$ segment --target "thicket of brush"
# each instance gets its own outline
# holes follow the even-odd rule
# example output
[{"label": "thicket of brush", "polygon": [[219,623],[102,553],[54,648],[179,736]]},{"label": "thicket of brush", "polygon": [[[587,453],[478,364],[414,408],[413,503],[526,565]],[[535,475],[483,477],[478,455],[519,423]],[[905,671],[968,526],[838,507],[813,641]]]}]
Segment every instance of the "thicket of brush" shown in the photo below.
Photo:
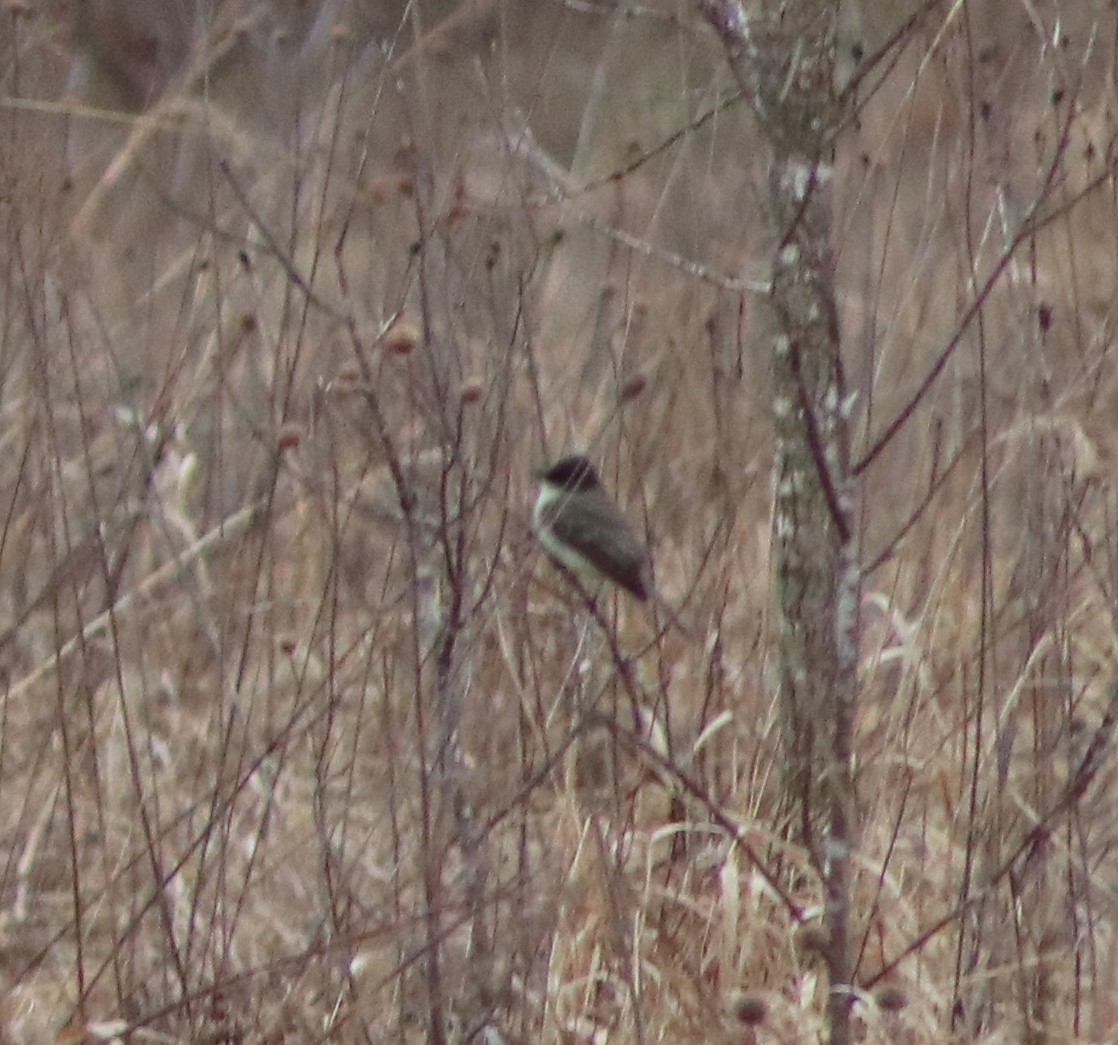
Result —
[{"label": "thicket of brush", "polygon": [[[0,1034],[12,1042],[134,1036],[131,1041],[807,1042],[823,1032],[818,875],[788,835],[781,785],[771,569],[770,319],[762,292],[775,246],[766,221],[765,145],[698,10],[689,3],[189,3],[6,3],[0,15],[0,854]],[[842,60],[861,72],[857,116],[839,143],[833,242],[853,418],[860,558],[865,568],[855,756],[859,815],[850,917],[857,958],[856,1028],[867,1042],[1104,1040],[1118,1035],[1115,776],[1112,743],[1118,567],[1113,470],[1118,410],[1115,12],[1106,4],[988,2],[880,5],[843,23]],[[528,528],[534,467],[570,449],[587,452],[654,550],[657,584],[688,625],[684,634],[624,599],[588,610],[539,553]]]}]

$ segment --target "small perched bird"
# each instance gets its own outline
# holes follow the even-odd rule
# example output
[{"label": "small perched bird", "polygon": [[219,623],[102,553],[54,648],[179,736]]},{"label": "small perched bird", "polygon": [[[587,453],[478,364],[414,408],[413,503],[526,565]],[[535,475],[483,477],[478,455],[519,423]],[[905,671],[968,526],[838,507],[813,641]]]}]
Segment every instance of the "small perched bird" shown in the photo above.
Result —
[{"label": "small perched bird", "polygon": [[648,550],[603,488],[590,461],[582,456],[568,456],[537,473],[541,489],[532,515],[537,535],[546,552],[562,566],[566,568],[593,594],[603,581],[610,581],[645,602],[653,594]]}]

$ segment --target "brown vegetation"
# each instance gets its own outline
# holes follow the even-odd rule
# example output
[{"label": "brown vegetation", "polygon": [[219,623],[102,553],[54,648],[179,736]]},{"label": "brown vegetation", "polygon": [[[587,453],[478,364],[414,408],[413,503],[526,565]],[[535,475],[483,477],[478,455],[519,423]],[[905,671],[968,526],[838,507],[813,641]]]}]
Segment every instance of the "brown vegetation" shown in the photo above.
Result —
[{"label": "brown vegetation", "polygon": [[[771,420],[763,146],[711,33],[690,4],[467,4],[214,3],[211,21],[152,19],[153,0],[55,2],[0,10],[5,94],[0,105],[0,823],[0,1034],[12,1042],[144,1032],[164,1041],[808,1042],[823,1025],[821,886],[783,819],[770,611]],[[839,145],[834,239],[860,490],[857,523],[865,579],[856,743],[859,842],[853,871],[857,1033],[868,1042],[1110,1040],[1118,1034],[1113,973],[1116,781],[1109,752],[1118,604],[1113,490],[1118,384],[1111,362],[1118,280],[1114,12],[1100,5],[934,4],[894,39],[909,9],[849,27],[861,54],[878,58],[858,87],[859,115]],[[586,450],[654,550],[658,585],[699,637],[661,630],[634,604],[601,605],[602,630],[538,553],[528,529],[532,468],[572,449]]]}]

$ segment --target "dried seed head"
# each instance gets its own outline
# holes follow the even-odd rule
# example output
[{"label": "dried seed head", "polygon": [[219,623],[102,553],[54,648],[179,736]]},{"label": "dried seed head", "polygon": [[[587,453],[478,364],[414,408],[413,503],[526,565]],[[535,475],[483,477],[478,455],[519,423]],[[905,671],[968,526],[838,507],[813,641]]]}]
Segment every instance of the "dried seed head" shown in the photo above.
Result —
[{"label": "dried seed head", "polygon": [[298,446],[301,441],[303,433],[302,427],[294,422],[286,422],[281,426],[277,440],[277,446],[281,451],[291,449]]},{"label": "dried seed head", "polygon": [[620,402],[626,403],[639,397],[645,390],[647,386],[647,379],[645,375],[637,373],[627,379],[621,386],[619,398]]},{"label": "dried seed head", "polygon": [[296,425],[294,421],[285,421],[283,425],[280,429],[280,435],[276,440],[276,446],[283,450],[290,450],[299,445],[303,439],[303,429],[302,425]]},{"label": "dried seed head", "polygon": [[731,996],[731,1010],[735,1019],[742,1024],[750,1026],[756,1026],[764,1022],[768,1015],[768,1005],[764,998],[757,993],[751,992],[735,991]]},{"label": "dried seed head", "polygon": [[403,356],[409,355],[413,351],[420,339],[421,334],[417,325],[406,318],[402,317],[395,321],[384,335],[384,345],[387,351],[393,354]]},{"label": "dried seed head", "polygon": [[907,996],[902,988],[893,984],[886,984],[877,989],[874,996],[876,1004],[884,1012],[898,1012],[907,1006],[908,1002]]}]

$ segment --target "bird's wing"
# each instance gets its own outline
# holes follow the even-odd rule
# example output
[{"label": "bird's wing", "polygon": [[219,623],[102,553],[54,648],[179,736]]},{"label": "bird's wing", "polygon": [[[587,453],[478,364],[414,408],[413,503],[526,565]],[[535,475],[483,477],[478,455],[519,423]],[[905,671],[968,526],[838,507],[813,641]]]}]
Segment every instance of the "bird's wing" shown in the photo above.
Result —
[{"label": "bird's wing", "polygon": [[606,577],[630,591],[640,599],[646,599],[649,595],[646,579],[648,553],[646,548],[633,531],[625,517],[606,497],[581,499],[578,511],[556,511],[549,521],[552,531],[557,539],[579,553]]}]

